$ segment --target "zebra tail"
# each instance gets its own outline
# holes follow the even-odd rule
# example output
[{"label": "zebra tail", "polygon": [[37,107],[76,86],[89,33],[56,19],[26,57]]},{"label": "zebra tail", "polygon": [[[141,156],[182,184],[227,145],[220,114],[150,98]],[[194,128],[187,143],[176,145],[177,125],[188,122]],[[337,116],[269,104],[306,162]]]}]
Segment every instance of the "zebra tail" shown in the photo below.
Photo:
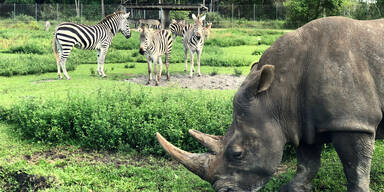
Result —
[{"label": "zebra tail", "polygon": [[57,50],[56,34],[58,28],[56,28],[54,34],[53,40],[52,43],[53,53],[56,59],[57,64],[59,61]]}]

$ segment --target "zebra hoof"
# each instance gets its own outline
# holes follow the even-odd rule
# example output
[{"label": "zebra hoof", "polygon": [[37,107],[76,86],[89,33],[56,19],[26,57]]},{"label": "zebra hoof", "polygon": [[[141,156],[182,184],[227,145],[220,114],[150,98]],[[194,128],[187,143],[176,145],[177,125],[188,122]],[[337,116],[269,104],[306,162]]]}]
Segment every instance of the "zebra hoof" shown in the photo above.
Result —
[{"label": "zebra hoof", "polygon": [[156,81],[155,86],[159,86],[159,83],[157,82]]},{"label": "zebra hoof", "polygon": [[199,77],[201,77],[201,74],[196,75]]},{"label": "zebra hoof", "polygon": [[147,81],[146,85],[149,85],[150,83],[150,81]]}]

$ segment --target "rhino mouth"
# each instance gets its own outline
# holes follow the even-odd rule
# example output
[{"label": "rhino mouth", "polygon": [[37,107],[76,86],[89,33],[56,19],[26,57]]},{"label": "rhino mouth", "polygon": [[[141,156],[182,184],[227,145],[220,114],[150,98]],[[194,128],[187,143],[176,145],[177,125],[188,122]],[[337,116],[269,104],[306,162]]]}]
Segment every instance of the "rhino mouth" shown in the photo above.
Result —
[{"label": "rhino mouth", "polygon": [[213,187],[216,192],[256,192],[263,188],[264,187],[266,183],[264,180],[260,180],[256,185],[250,186],[244,186],[240,187],[233,183],[235,182],[228,180],[218,180],[212,184]]}]

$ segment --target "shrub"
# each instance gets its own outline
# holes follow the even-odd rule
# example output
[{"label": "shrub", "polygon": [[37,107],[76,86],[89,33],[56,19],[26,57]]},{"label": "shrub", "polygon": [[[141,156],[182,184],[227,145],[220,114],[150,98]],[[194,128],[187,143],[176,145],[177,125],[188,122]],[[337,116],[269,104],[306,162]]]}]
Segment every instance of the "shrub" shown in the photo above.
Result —
[{"label": "shrub", "polygon": [[26,23],[24,24],[28,24],[33,21],[37,21],[36,20],[34,17],[22,14],[18,15],[16,15],[15,18],[16,21]]},{"label": "shrub", "polygon": [[234,69],[234,76],[241,76],[242,74],[242,70],[235,68]]},{"label": "shrub", "polygon": [[187,20],[189,17],[189,13],[191,12],[187,11],[170,11],[170,19],[181,20]]},{"label": "shrub", "polygon": [[214,76],[218,74],[218,70],[219,69],[213,68],[211,72],[209,74],[210,76]]},{"label": "shrub", "polygon": [[[0,76],[4,76],[23,75],[41,73],[49,72],[53,72],[57,71],[56,61],[53,55],[45,55],[23,54],[2,54],[1,58],[2,62],[0,62]],[[68,71],[74,70],[79,63],[71,60],[67,63],[66,67]]]},{"label": "shrub", "polygon": [[143,89],[139,86],[131,84],[124,88],[104,88],[88,94],[69,94],[67,99],[59,101],[55,98],[44,100],[37,98],[27,98],[16,104],[10,109],[9,116],[10,121],[19,125],[14,127],[16,132],[20,133],[22,137],[50,143],[59,143],[74,142],[84,147],[99,149],[115,150],[123,148],[127,150],[133,149],[144,154],[165,154],[156,141],[155,133],[159,132],[176,145],[191,151],[202,151],[203,147],[188,135],[188,129],[196,129],[211,134],[223,135],[225,131],[230,125],[232,118],[232,94],[223,94],[223,92],[213,92],[160,89]]},{"label": "shrub", "polygon": [[[16,45],[11,45],[8,52],[11,53],[15,53],[32,54],[42,54],[49,53],[49,51],[46,48],[45,44],[41,42],[43,41],[41,40],[28,40],[22,44]],[[49,50],[51,50],[50,52],[52,52],[52,49]]]}]

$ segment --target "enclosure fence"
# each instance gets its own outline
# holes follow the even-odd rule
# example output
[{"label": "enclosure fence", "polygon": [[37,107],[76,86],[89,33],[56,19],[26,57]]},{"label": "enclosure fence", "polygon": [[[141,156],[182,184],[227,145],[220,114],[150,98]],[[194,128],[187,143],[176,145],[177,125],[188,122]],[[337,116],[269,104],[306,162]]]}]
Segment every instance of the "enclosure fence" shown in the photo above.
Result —
[{"label": "enclosure fence", "polygon": [[[23,17],[33,18],[38,21],[80,21],[86,20],[93,21],[97,21],[103,18],[101,5],[95,4],[80,4],[77,8],[75,4],[4,4],[0,4],[0,18],[5,19],[13,19],[15,22],[22,21]],[[207,7],[212,16],[207,18],[210,23],[209,19],[214,20],[226,19],[230,21],[237,20],[257,21],[260,20],[285,20],[287,9],[281,2],[280,4],[270,5],[248,4],[225,4],[216,5],[213,7],[208,4]],[[340,15],[352,17],[358,19],[372,19],[382,17],[384,16],[384,11],[377,7],[374,3],[369,4],[361,4],[345,7]],[[160,15],[158,10],[142,10],[126,9],[131,12],[131,19],[160,19]],[[119,10],[124,10],[123,6],[119,4],[104,4],[105,16]]]},{"label": "enclosure fence", "polygon": [[[63,21],[71,18],[76,17],[82,20],[99,20],[103,18],[102,13],[101,6],[93,4],[80,4],[77,8],[75,4],[0,4],[0,18],[14,19],[18,16],[29,16],[34,18],[38,21],[52,20]],[[275,19],[285,19],[285,7],[281,5],[274,6],[258,5],[257,4],[245,5],[230,4],[228,5],[219,5],[215,6],[215,10],[208,10],[211,12],[216,12],[221,18],[254,20]],[[131,18],[136,19],[146,18],[147,19],[160,19],[159,10],[134,10],[126,9],[131,12]],[[106,15],[110,14],[119,10],[125,9],[119,4],[105,4],[104,7]]]}]

